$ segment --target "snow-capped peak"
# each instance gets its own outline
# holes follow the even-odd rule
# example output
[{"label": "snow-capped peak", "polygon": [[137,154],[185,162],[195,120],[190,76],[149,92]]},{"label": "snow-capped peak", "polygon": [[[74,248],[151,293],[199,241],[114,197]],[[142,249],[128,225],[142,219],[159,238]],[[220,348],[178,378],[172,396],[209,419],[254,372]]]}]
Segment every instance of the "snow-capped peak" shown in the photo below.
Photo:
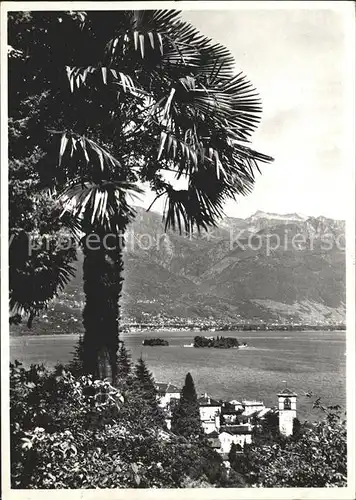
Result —
[{"label": "snow-capped peak", "polygon": [[253,220],[264,218],[269,220],[294,221],[303,221],[305,220],[309,217],[307,216],[295,213],[287,214],[281,214],[265,212],[259,210],[249,218]]}]

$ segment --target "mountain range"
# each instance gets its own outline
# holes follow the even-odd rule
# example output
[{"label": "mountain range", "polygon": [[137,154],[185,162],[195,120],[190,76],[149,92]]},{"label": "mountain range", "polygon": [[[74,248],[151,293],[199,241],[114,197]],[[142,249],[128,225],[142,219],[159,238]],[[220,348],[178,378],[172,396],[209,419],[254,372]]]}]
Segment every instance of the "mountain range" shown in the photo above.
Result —
[{"label": "mountain range", "polygon": [[[226,217],[215,228],[188,236],[170,230],[165,233],[161,214],[137,207],[137,216],[129,227],[125,249],[125,277],[122,300],[122,319],[140,322],[159,321],[164,322],[173,318],[185,321],[209,320],[221,322],[264,323],[336,324],[345,322],[345,222],[322,217],[309,217],[296,214],[275,214],[259,211],[246,219]],[[78,251],[77,272],[76,276],[61,295],[55,300],[43,317],[37,320],[36,331],[82,331],[81,314],[84,298],[82,290],[82,255]]]},{"label": "mountain range", "polygon": [[215,228],[200,235],[196,233],[190,238],[171,231],[164,235],[161,218],[159,214],[138,209],[137,217],[130,229],[134,237],[129,238],[126,254],[126,276],[123,299],[124,312],[130,316],[139,317],[143,314],[164,314],[168,316],[213,318],[218,319],[273,322],[289,320],[299,322],[343,322],[345,317],[345,223],[322,217],[307,217],[296,214],[277,215],[259,212],[246,219],[226,218]]}]

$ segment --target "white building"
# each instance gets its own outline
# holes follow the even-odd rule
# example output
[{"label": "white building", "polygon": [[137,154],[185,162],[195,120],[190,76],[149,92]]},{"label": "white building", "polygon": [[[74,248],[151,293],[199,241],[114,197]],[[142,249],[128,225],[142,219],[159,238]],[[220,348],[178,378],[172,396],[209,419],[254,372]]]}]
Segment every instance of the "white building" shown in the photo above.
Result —
[{"label": "white building", "polygon": [[279,429],[281,434],[285,436],[289,436],[293,434],[293,422],[296,417],[296,402],[297,396],[294,392],[287,388],[278,394],[279,425]]},{"label": "white building", "polygon": [[210,433],[219,430],[220,426],[221,403],[213,399],[205,393],[202,397],[198,398],[200,417],[202,423],[202,427],[205,433],[209,434]]},{"label": "white building", "polygon": [[232,400],[228,403],[230,403],[230,405],[234,406],[235,411],[243,410],[244,407],[243,406],[241,402],[237,400]]},{"label": "white building", "polygon": [[158,403],[160,407],[164,409],[165,416],[165,420],[168,430],[172,429],[171,428],[172,412],[172,405],[177,402],[180,398],[180,392],[177,387],[170,383],[166,384],[164,383],[157,383],[156,386]]},{"label": "white building", "polygon": [[238,425],[234,426],[226,426],[222,427],[218,438],[221,444],[219,452],[222,454],[228,454],[230,450],[233,443],[239,445],[243,448],[245,444],[251,444],[252,440],[252,430],[249,426],[245,425]]},{"label": "white building", "polygon": [[251,401],[247,400],[241,401],[244,408],[242,415],[247,416],[248,416],[256,412],[259,412],[265,408],[264,402],[252,400]]},{"label": "white building", "polygon": [[173,399],[174,400],[180,399],[180,391],[177,387],[170,383],[167,384],[163,383],[158,383],[156,384],[157,394],[157,398],[159,401],[159,406],[163,408],[167,408],[171,403]]}]

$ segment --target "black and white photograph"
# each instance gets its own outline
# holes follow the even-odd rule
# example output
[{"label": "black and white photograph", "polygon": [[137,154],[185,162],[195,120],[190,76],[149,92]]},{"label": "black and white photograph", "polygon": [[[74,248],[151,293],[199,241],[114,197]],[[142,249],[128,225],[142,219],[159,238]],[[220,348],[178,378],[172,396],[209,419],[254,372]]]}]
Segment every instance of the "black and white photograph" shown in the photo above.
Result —
[{"label": "black and white photograph", "polygon": [[2,496],[5,500],[56,497],[139,499],[297,498],[354,499],[356,494],[354,473],[355,463],[355,228],[355,3],[347,1],[295,2],[146,2],[3,2],[1,6],[1,194],[2,378]]}]

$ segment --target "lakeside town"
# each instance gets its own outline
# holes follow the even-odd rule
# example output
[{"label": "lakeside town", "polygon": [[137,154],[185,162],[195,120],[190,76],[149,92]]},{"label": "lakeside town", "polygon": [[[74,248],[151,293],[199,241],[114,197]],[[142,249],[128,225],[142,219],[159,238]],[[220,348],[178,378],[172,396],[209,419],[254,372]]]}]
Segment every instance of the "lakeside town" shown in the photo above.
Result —
[{"label": "lakeside town", "polygon": [[314,330],[319,331],[324,330],[328,331],[341,330],[346,330],[346,324],[343,322],[337,323],[324,321],[309,323],[298,322],[289,320],[270,322],[247,320],[239,319],[237,322],[216,320],[212,317],[208,318],[193,318],[167,317],[160,315],[156,316],[149,316],[145,321],[138,321],[134,318],[123,318],[122,323],[122,331],[138,331],[142,330],[167,331],[176,331],[180,330],[191,331],[283,331],[309,331]]},{"label": "lakeside town", "polygon": [[[210,446],[223,457],[225,466],[229,468],[229,455],[232,445],[235,445],[238,452],[243,453],[244,446],[252,444],[255,433],[265,422],[269,421],[270,428],[273,424],[282,436],[287,437],[292,436],[295,431],[297,415],[297,393],[285,387],[276,395],[278,406],[266,407],[262,401],[252,400],[234,400],[226,401],[214,399],[207,393],[202,394],[197,398],[201,425]],[[168,430],[172,429],[172,414],[181,397],[181,392],[175,385],[170,383],[156,383],[158,405],[163,409]]]},{"label": "lakeside town", "polygon": [[[184,318],[176,316],[170,317],[161,314],[153,315],[142,313],[143,319],[139,320],[134,317],[122,317],[120,324],[120,331],[124,333],[137,332],[188,331],[217,332],[236,331],[240,332],[257,331],[345,331],[346,327],[345,322],[323,321],[307,322],[280,320],[272,322],[267,322],[260,320],[244,320],[239,318],[235,321],[227,321],[217,320],[212,317],[202,318]],[[52,304],[33,324],[31,329],[27,328],[26,322],[15,316],[11,319],[11,335],[31,335],[82,333],[81,307],[83,303],[79,301],[74,301],[69,308],[62,299],[57,299],[56,306]]]}]

